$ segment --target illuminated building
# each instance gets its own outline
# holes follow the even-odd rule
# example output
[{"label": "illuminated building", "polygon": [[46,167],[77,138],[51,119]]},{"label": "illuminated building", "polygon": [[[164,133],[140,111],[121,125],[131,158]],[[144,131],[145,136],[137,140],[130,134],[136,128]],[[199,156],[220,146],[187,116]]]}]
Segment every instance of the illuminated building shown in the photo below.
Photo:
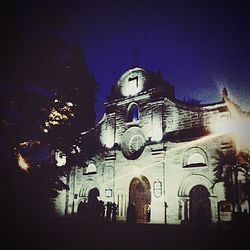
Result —
[{"label": "illuminated building", "polygon": [[225,200],[225,187],[222,179],[218,178],[217,174],[220,161],[218,152],[236,154],[236,147],[235,138],[231,130],[225,129],[225,125],[230,123],[233,114],[228,104],[234,105],[230,100],[224,88],[220,102],[203,105],[185,103],[175,98],[174,87],[164,80],[160,74],[152,72],[137,67],[128,70],[120,78],[113,89],[111,95],[105,103],[105,113],[100,122],[92,129],[82,134],[98,131],[100,135],[98,139],[106,149],[105,154],[97,154],[73,169],[68,179],[70,190],[61,192],[56,202],[56,207],[59,214],[66,215],[76,214],[78,205],[81,200],[88,199],[91,190],[98,190],[100,200],[115,202],[118,206],[117,216],[118,220],[126,220],[127,207],[129,203],[134,203],[136,207],[137,222],[180,224],[198,221],[201,216],[206,223],[217,223],[218,219],[231,220],[231,214],[219,213],[218,203],[229,205]]}]

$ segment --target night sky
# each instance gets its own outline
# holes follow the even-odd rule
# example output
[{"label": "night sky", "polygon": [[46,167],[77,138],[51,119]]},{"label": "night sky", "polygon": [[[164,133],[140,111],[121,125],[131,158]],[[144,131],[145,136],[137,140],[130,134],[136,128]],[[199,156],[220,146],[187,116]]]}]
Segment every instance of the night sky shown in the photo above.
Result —
[{"label": "night sky", "polygon": [[[229,95],[245,110],[250,110],[249,94],[250,90],[250,1],[244,1],[110,1],[45,1],[40,2],[40,9],[44,14],[43,21],[47,22],[51,19],[59,17],[66,20],[61,27],[52,32],[71,43],[80,42],[89,69],[93,74],[99,86],[96,109],[98,121],[101,117],[103,112],[103,103],[111,92],[111,87],[127,69],[135,65],[154,71],[160,70],[164,78],[175,86],[176,97],[181,100],[194,98],[199,100],[203,103],[217,102],[221,100],[220,92],[223,87],[228,87]],[[21,14],[26,18],[26,31],[36,33],[36,28],[29,20],[29,16],[39,15],[37,5],[23,5]]]}]

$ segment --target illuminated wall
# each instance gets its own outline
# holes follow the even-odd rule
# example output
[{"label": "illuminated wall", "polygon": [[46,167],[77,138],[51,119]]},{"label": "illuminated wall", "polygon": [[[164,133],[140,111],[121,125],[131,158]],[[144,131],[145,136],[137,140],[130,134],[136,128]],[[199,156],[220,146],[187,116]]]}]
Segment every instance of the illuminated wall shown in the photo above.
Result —
[{"label": "illuminated wall", "polygon": [[[100,131],[100,141],[109,151],[105,154],[97,155],[81,165],[75,167],[70,176],[69,181],[70,189],[64,197],[66,206],[60,205],[68,215],[76,213],[78,204],[82,200],[87,199],[89,190],[96,188],[100,191],[99,200],[115,202],[118,206],[118,220],[125,220],[130,199],[139,202],[138,196],[142,200],[138,206],[138,216],[150,223],[159,223],[180,224],[195,221],[195,210],[199,204],[195,195],[200,192],[205,196],[203,208],[209,213],[211,223],[218,223],[218,202],[225,201],[225,187],[222,181],[218,176],[218,167],[220,163],[220,153],[235,152],[235,142],[223,125],[230,115],[225,101],[207,105],[192,105],[176,100],[172,95],[171,88],[165,83],[167,87],[155,76],[140,68],[133,68],[124,73],[118,81],[115,90],[104,105],[106,109],[104,116],[97,127]],[[147,206],[150,212],[149,218],[143,217],[143,209]],[[132,105],[136,110],[136,119],[131,118],[130,109]],[[137,192],[132,184],[137,182],[143,187]]]}]

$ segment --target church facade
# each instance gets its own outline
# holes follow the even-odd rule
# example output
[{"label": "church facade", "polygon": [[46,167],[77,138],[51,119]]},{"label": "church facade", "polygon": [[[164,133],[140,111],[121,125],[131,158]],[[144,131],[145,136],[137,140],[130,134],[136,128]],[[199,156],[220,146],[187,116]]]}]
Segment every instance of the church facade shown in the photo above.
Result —
[{"label": "church facade", "polygon": [[179,224],[193,222],[201,219],[208,223],[216,223],[220,220],[231,220],[230,213],[233,209],[229,206],[222,214],[219,204],[227,204],[225,187],[220,169],[223,165],[221,155],[236,154],[236,147],[234,139],[230,133],[225,133],[220,125],[226,123],[231,116],[231,112],[228,106],[226,89],[222,95],[222,99],[216,103],[203,105],[195,103],[186,103],[175,98],[174,87],[162,78],[160,74],[148,71],[142,68],[136,67],[128,70],[122,75],[112,90],[112,94],[105,103],[105,112],[103,117],[95,127],[89,131],[82,133],[83,141],[86,134],[96,133],[98,137],[93,136],[93,140],[99,140],[105,151],[92,156],[85,162],[74,167],[67,179],[69,190],[61,192],[56,201],[56,209],[59,214],[69,216],[77,214],[77,208],[81,201],[90,199],[90,195],[95,191],[98,198],[106,203],[114,201],[117,206],[117,220],[126,220],[129,203],[135,205],[136,217],[137,222],[146,223],[158,223]]}]

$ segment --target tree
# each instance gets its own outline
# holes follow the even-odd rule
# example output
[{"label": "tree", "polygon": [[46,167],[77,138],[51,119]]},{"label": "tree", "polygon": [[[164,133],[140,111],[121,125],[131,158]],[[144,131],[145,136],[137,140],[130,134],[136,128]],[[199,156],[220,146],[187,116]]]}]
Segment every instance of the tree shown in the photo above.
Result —
[{"label": "tree", "polygon": [[[232,150],[227,151],[217,150],[216,157],[216,165],[214,170],[215,178],[215,183],[220,182],[224,183],[225,192],[225,196],[226,200],[232,203],[234,210],[237,206],[237,210],[241,212],[241,203],[247,199],[250,205],[250,196],[249,173],[249,154],[245,152],[239,152],[237,155],[236,152]],[[244,176],[243,181],[239,179],[239,173],[243,173]]]},{"label": "tree", "polygon": [[214,169],[215,179],[215,183],[219,182],[223,182],[224,184],[225,192],[225,196],[226,200],[232,202],[230,203],[234,204],[235,190],[234,191],[233,180],[233,167],[236,163],[236,156],[234,151],[233,150],[225,151],[220,150],[216,150],[216,154],[215,158],[216,160],[216,165]]},{"label": "tree", "polygon": [[[46,29],[41,19],[25,36],[20,36],[24,32],[23,25],[13,24],[14,35],[11,39],[12,43],[5,47],[4,57],[6,64],[2,80],[5,92],[1,97],[1,103],[3,107],[1,125],[6,135],[7,146],[4,151],[11,151],[11,155],[8,159],[8,167],[3,176],[7,173],[9,177],[18,176],[13,178],[13,191],[17,199],[21,185],[25,195],[26,207],[37,209],[41,211],[49,211],[49,198],[55,196],[58,190],[68,188],[66,184],[60,181],[60,176],[67,173],[70,169],[70,161],[63,167],[58,167],[53,159],[53,151],[59,148],[69,156],[71,155],[72,145],[79,136],[80,131],[86,130],[94,125],[95,119],[94,107],[95,101],[96,83],[93,75],[89,72],[79,45],[72,46],[52,33],[50,29]],[[16,157],[24,165],[23,172],[18,170]],[[11,21],[10,17],[5,16],[7,21]],[[35,35],[31,32],[35,31]]]}]

